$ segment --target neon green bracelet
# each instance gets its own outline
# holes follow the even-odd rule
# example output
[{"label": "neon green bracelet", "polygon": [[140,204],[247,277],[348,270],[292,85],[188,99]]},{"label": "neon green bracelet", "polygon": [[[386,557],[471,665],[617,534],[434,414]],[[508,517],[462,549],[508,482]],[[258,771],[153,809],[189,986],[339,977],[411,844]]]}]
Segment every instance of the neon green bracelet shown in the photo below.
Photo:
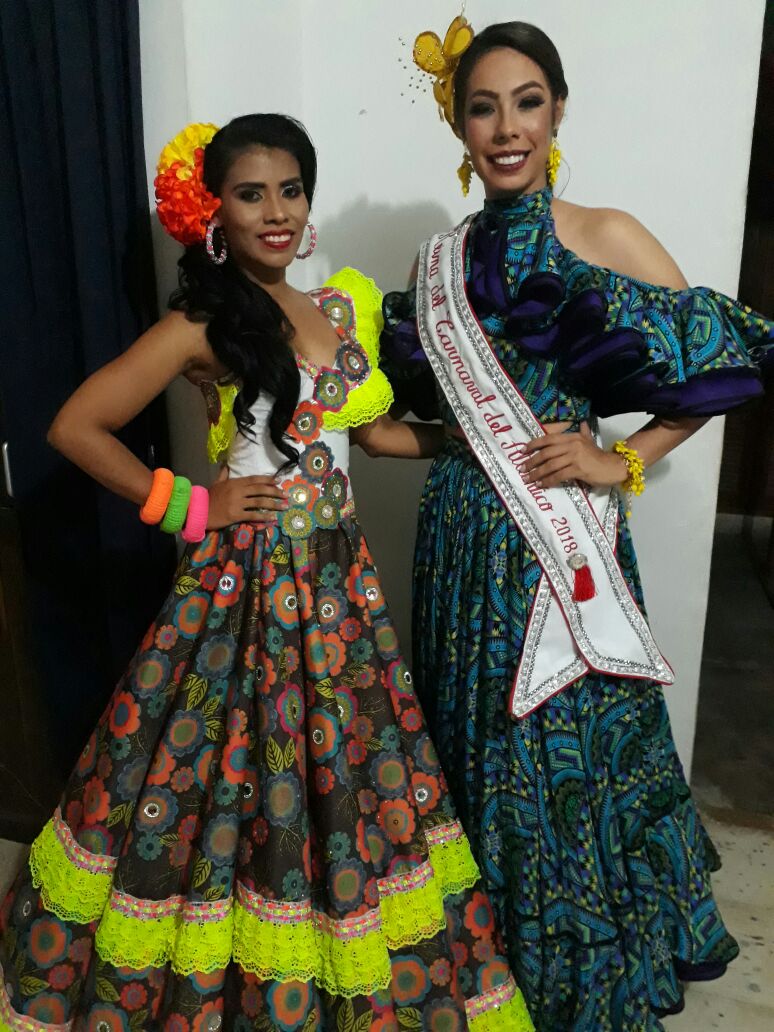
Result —
[{"label": "neon green bracelet", "polygon": [[190,480],[181,476],[175,476],[171,496],[163,519],[159,527],[164,533],[176,534],[180,532],[185,522],[190,500],[192,488]]}]

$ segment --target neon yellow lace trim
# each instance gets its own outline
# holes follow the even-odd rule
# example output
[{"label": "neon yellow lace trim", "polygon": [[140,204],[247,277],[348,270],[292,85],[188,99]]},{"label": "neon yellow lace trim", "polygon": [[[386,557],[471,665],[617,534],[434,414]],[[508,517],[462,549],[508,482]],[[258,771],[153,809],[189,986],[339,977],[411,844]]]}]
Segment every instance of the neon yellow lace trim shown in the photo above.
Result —
[{"label": "neon yellow lace trim", "polygon": [[364,383],[352,390],[343,408],[337,412],[326,411],[323,416],[323,424],[326,429],[342,429],[368,424],[388,412],[395,400],[391,385],[381,369],[373,368]]},{"label": "neon yellow lace trim", "polygon": [[[220,969],[232,959],[262,979],[314,981],[330,993],[350,997],[389,987],[391,977],[389,950],[413,944],[437,934],[446,924],[443,895],[470,887],[480,878],[466,839],[460,835],[430,849],[429,862],[414,873],[380,881],[380,909],[350,920],[334,922],[311,910],[308,903],[276,905],[241,889],[232,910],[209,919],[191,903],[180,912],[150,918],[137,916],[130,907],[115,908],[113,903],[105,910],[96,935],[96,950],[102,958],[119,967],[158,967],[168,962],[178,974]],[[223,904],[213,904],[213,911],[223,908]]]},{"label": "neon yellow lace trim", "polygon": [[45,826],[32,845],[29,860],[34,886],[41,890],[41,898],[45,907],[64,920],[86,924],[100,917],[110,892],[115,859],[110,857],[98,857],[78,846],[57,809],[54,816]]},{"label": "neon yellow lace trim", "polygon": [[450,825],[444,825],[427,833],[430,844],[429,857],[443,898],[453,895],[473,887],[480,878],[480,873],[471,852],[467,838],[462,833],[461,827],[457,821]]},{"label": "neon yellow lace trim", "polygon": [[354,304],[356,316],[356,334],[358,342],[365,351],[373,367],[378,366],[380,336],[384,325],[382,313],[382,294],[374,280],[351,267],[344,267],[334,274],[325,282],[324,287],[332,288],[347,294]]},{"label": "neon yellow lace trim", "polygon": [[363,384],[352,389],[342,409],[337,412],[324,412],[323,424],[326,429],[341,429],[362,425],[371,422],[388,411],[394,400],[392,389],[384,373],[378,368],[380,335],[383,328],[382,303],[382,294],[374,280],[364,275],[354,268],[345,267],[329,278],[324,285],[335,289],[349,296],[354,306],[356,319],[356,338],[368,356],[372,371]]},{"label": "neon yellow lace trim", "polygon": [[206,906],[188,905],[162,916],[149,917],[115,908],[115,904],[126,900],[113,897],[104,911],[95,938],[96,951],[102,959],[109,961],[115,966],[139,970],[149,967],[160,968],[170,961],[176,973],[188,975],[196,971],[209,972],[226,967],[231,959],[235,925],[234,908],[229,901],[214,920],[200,916]]},{"label": "neon yellow lace trim", "polygon": [[283,981],[313,979],[329,992],[349,997],[386,988],[392,979],[388,949],[414,944],[438,933],[445,925],[444,896],[472,887],[480,875],[458,822],[429,832],[429,859],[413,871],[379,880],[380,906],[360,916],[336,922],[312,910],[308,901],[295,904],[265,900],[239,885],[235,899],[193,904],[182,897],[159,901],[139,900],[111,888],[111,874],[87,871],[84,865],[109,867],[116,859],[88,854],[79,846],[79,856],[69,856],[51,820],[34,844],[30,863],[46,907],[65,919],[85,923],[101,918],[96,934],[96,952],[116,966],[140,969],[170,964],[175,972],[186,975],[196,971],[212,971],[226,966],[232,958],[262,978]]},{"label": "neon yellow lace trim", "polygon": [[[496,1003],[482,996],[466,1002],[468,1025],[470,1032],[529,1032],[536,1032],[521,991],[511,983],[512,996],[504,1002]],[[472,1014],[477,1009],[477,1004],[488,1008]]]},{"label": "neon yellow lace trim", "polygon": [[239,385],[234,383],[220,384],[215,383],[215,387],[220,399],[220,416],[217,422],[211,423],[207,439],[207,453],[210,463],[216,463],[226,456],[236,435],[237,427],[236,420],[233,414],[234,403],[240,389]]}]

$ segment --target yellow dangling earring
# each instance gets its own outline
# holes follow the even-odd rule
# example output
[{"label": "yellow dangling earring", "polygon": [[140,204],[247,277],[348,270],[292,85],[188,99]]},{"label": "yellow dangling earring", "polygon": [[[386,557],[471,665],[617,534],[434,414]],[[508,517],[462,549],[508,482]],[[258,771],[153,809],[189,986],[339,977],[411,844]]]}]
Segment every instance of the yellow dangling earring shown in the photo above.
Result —
[{"label": "yellow dangling earring", "polygon": [[473,167],[470,155],[466,148],[462,162],[457,171],[458,177],[461,183],[463,196],[467,197],[469,193],[471,179],[473,171]]},{"label": "yellow dangling earring", "polygon": [[561,162],[562,156],[556,137],[556,130],[554,134],[551,144],[548,157],[546,174],[548,185],[553,189],[556,182],[559,167]]}]

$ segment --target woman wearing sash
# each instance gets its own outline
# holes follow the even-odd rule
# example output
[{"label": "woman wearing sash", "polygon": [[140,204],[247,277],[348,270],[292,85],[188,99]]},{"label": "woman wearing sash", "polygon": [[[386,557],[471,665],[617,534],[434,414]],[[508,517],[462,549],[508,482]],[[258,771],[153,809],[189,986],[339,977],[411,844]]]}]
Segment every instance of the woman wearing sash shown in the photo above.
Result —
[{"label": "woman wearing sash", "polygon": [[[673,677],[648,629],[626,512],[628,500],[643,489],[645,470],[698,430],[707,419],[762,392],[757,364],[774,342],[772,324],[709,288],[689,289],[674,261],[637,221],[621,212],[587,209],[553,198],[551,189],[559,159],[556,137],[568,91],[558,53],[543,32],[522,22],[493,25],[476,37],[462,17],[452,24],[444,44],[430,32],[417,37],[416,63],[437,76],[435,97],[467,151],[459,174],[465,188],[474,169],[487,192],[483,211],[422,246],[415,289],[385,298],[384,362],[398,394],[423,418],[441,414],[448,442],[432,466],[421,503],[415,561],[414,666],[419,691],[465,828],[475,851],[536,1027],[543,1032],[661,1029],[660,1018],[683,1009],[683,982],[716,978],[739,952],[713,901],[709,875],[720,863],[697,814],[674,746],[662,689]],[[601,450],[592,432],[597,417],[632,411],[652,413],[651,422],[610,451]]]}]

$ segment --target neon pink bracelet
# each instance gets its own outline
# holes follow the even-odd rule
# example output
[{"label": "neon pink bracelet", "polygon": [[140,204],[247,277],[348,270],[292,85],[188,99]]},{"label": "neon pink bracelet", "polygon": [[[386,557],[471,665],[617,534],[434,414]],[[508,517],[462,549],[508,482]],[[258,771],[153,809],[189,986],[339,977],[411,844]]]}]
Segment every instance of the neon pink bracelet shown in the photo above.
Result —
[{"label": "neon pink bracelet", "polygon": [[186,522],[182,532],[182,539],[189,543],[196,543],[202,541],[205,535],[209,512],[209,494],[206,488],[197,485],[192,487]]}]

